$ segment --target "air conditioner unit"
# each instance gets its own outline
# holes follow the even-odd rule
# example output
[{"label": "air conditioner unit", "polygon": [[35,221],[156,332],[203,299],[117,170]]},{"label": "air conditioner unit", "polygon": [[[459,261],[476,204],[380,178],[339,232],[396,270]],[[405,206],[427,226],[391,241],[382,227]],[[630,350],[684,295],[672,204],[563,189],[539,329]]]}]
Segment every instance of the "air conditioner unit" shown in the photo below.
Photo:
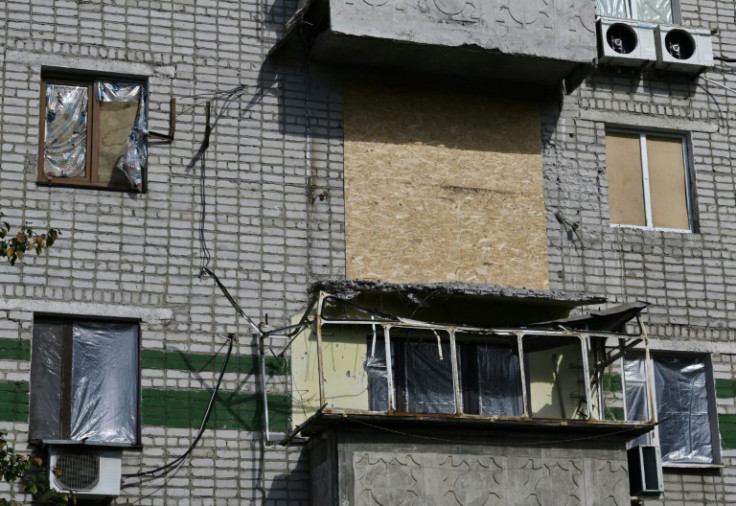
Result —
[{"label": "air conditioner unit", "polygon": [[660,494],[663,490],[663,479],[660,452],[658,446],[650,445],[640,445],[633,447],[627,451],[629,470],[630,490],[632,495],[637,496],[643,494]]},{"label": "air conditioner unit", "polygon": [[599,63],[603,65],[611,65],[643,67],[653,64],[656,60],[655,25],[649,23],[611,18],[600,18],[597,23]]},{"label": "air conditioner unit", "polygon": [[122,451],[98,448],[91,448],[76,446],[57,445],[49,447],[49,480],[52,489],[61,492],[73,492],[75,496],[82,498],[99,498],[119,495],[121,482],[121,467]]},{"label": "air conditioner unit", "polygon": [[713,65],[713,53],[711,35],[708,30],[686,28],[678,26],[660,25],[656,27],[657,59],[656,67],[661,69],[696,74]]}]

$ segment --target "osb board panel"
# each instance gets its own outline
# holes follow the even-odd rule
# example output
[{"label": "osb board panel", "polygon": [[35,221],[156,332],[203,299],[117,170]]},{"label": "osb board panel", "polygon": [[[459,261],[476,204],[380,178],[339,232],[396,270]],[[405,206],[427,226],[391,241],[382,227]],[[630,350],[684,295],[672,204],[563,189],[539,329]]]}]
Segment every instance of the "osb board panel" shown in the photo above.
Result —
[{"label": "osb board panel", "polygon": [[378,89],[346,84],[344,96],[346,233],[347,277],[357,279],[418,283],[457,281],[543,289],[549,287],[539,111],[535,104],[440,92]]},{"label": "osb board panel", "polygon": [[606,155],[607,163],[606,170],[609,186],[610,223],[621,224],[645,226],[646,222],[640,142],[640,135],[614,132],[608,132],[606,139]]},{"label": "osb board panel", "polygon": [[650,194],[653,224],[656,227],[686,230],[690,228],[689,217],[687,205],[687,188],[685,174],[683,142],[682,138],[647,136],[648,163],[650,186]]},{"label": "osb board panel", "polygon": [[131,130],[134,126],[138,108],[138,103],[116,102],[101,102],[99,111],[100,139],[98,177],[100,182],[112,186],[130,186],[123,173],[115,168],[119,157],[124,153]]}]

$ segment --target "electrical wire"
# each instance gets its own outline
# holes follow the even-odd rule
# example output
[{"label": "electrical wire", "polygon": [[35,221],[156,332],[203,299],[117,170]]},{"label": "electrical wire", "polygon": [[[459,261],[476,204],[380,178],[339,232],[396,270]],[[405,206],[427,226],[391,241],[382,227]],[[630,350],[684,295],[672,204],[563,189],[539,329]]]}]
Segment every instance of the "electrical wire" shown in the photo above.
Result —
[{"label": "electrical wire", "polygon": [[712,79],[711,79],[701,76],[700,79],[707,82],[717,86],[719,86],[723,88],[732,93],[736,94],[736,89],[732,88]]},{"label": "electrical wire", "polygon": [[[182,455],[160,467],[151,470],[128,474],[124,474],[122,478],[131,478],[142,477],[141,481],[151,481],[160,478],[169,474],[174,466],[181,465],[186,460],[202,437],[206,429],[207,424],[212,413],[217,394],[219,390],[231,356],[235,338],[233,334],[228,335],[229,340],[227,353],[207,407],[204,416],[197,434],[187,449]],[[136,485],[137,484],[123,484],[120,488],[127,488]]]}]

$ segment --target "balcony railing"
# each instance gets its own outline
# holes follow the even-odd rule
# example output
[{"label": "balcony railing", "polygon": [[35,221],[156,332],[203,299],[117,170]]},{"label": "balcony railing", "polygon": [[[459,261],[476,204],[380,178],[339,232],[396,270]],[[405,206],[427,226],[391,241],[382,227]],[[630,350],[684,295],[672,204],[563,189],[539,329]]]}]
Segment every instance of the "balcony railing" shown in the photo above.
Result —
[{"label": "balcony railing", "polygon": [[[326,415],[367,415],[380,418],[401,417],[441,420],[474,419],[480,421],[513,423],[536,422],[561,425],[578,424],[627,424],[626,420],[614,420],[607,416],[602,384],[604,375],[618,364],[616,360],[628,349],[638,345],[648,354],[646,335],[637,313],[639,333],[629,334],[604,330],[583,331],[565,326],[565,320],[544,325],[531,325],[524,328],[486,328],[421,322],[374,311],[322,292],[315,305],[312,331],[301,334],[291,345],[292,371],[293,425],[298,428],[314,417]],[[644,424],[653,424],[654,417],[650,408],[649,421]]]}]

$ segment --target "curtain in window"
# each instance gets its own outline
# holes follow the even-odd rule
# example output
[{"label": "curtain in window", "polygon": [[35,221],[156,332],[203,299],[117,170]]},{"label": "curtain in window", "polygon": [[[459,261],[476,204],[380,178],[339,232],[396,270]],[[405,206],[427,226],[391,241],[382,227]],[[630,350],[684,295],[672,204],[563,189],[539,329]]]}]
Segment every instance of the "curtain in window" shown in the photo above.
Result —
[{"label": "curtain in window", "polygon": [[113,443],[136,443],[138,389],[137,375],[138,369],[138,340],[137,325],[123,323],[75,322],[73,330],[72,405],[71,428],[71,439]]},{"label": "curtain in window", "polygon": [[46,114],[44,144],[44,173],[51,177],[85,177],[87,144],[88,104],[88,94],[86,86],[73,86],[53,84],[47,84],[46,93]]},{"label": "curtain in window", "polygon": [[523,415],[521,376],[518,356],[514,350],[509,347],[478,345],[477,350],[478,387],[480,414],[485,415],[510,416],[519,416]]}]

